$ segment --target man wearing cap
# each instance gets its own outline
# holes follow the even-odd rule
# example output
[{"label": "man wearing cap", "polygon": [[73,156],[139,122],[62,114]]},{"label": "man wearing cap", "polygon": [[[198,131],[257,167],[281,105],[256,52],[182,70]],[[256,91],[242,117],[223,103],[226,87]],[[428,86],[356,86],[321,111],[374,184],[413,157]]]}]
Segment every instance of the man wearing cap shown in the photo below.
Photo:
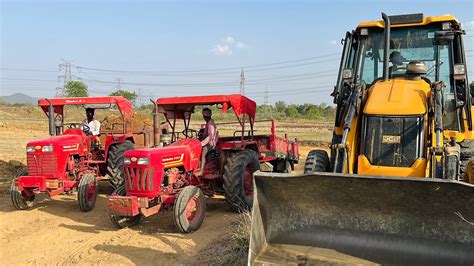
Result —
[{"label": "man wearing cap", "polygon": [[201,174],[205,164],[206,158],[206,154],[211,150],[215,149],[218,139],[218,133],[216,125],[214,121],[211,117],[212,117],[212,111],[208,108],[204,108],[202,111],[203,119],[207,122],[203,131],[201,143],[202,147],[201,160],[201,168],[200,166]]},{"label": "man wearing cap", "polygon": [[406,59],[402,56],[400,52],[396,51],[394,51],[390,54],[389,59],[389,61],[392,62],[392,66],[389,69],[390,75],[396,75],[405,74],[406,69],[406,65],[403,63]]},{"label": "man wearing cap", "polygon": [[100,133],[100,127],[101,125],[99,121],[94,119],[94,117],[95,109],[91,108],[87,108],[86,111],[87,120],[86,118],[82,123],[81,129],[85,128],[84,127],[84,125],[89,127],[89,129],[88,133],[89,133],[94,136],[98,136]]}]

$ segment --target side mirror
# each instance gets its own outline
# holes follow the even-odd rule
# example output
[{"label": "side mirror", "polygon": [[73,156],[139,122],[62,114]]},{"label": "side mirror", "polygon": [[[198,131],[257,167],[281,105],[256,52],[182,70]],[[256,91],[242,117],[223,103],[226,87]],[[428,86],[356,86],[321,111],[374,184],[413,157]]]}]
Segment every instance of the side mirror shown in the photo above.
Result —
[{"label": "side mirror", "polygon": [[454,32],[452,31],[436,31],[435,33],[435,37],[433,43],[436,45],[446,45],[450,43],[450,42],[454,40]]}]

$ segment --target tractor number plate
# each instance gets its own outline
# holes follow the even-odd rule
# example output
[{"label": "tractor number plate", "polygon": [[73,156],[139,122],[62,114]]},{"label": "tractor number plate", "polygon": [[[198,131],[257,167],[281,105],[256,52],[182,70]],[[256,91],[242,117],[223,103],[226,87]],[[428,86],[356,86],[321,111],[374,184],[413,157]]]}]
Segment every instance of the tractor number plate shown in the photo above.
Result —
[{"label": "tractor number plate", "polygon": [[393,144],[400,143],[401,138],[400,136],[388,135],[383,135],[382,142],[383,143],[389,144]]},{"label": "tractor number plate", "polygon": [[112,210],[118,214],[128,216],[134,216],[138,214],[139,213],[138,208],[137,198],[135,197],[123,197],[119,196],[117,197],[110,197],[108,201],[108,206],[110,210]]}]

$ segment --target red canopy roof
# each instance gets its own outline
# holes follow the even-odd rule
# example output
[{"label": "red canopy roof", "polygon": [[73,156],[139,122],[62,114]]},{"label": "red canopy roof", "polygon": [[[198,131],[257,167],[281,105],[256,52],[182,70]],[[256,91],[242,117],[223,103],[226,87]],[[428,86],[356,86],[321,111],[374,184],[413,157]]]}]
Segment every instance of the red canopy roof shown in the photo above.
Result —
[{"label": "red canopy roof", "polygon": [[242,95],[238,94],[232,94],[228,95],[218,95],[196,96],[177,97],[159,98],[156,102],[159,108],[159,112],[163,113],[175,111],[181,111],[192,112],[195,106],[200,105],[207,105],[222,104],[222,112],[226,112],[229,108],[233,109],[235,114],[238,116],[242,114],[248,114],[252,121],[255,119],[256,109],[256,103],[252,100]]},{"label": "red canopy roof", "polygon": [[129,117],[133,116],[132,105],[127,99],[122,96],[101,96],[99,97],[80,97],[58,98],[43,98],[38,101],[38,105],[42,108],[44,112],[47,112],[50,104],[48,101],[49,100],[54,107],[56,113],[62,113],[64,105],[74,105],[97,104],[112,104],[116,105],[120,112],[123,118]]}]

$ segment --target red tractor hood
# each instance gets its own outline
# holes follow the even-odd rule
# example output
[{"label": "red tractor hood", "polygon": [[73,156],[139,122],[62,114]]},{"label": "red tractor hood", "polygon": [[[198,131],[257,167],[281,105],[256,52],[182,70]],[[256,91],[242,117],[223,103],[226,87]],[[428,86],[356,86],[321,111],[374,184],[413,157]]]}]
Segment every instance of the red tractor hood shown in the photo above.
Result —
[{"label": "red tractor hood", "polygon": [[195,139],[182,139],[184,140],[179,140],[170,145],[165,147],[141,149],[126,151],[124,156],[131,159],[131,166],[134,166],[139,158],[149,158],[150,166],[156,167],[159,169],[163,169],[182,166],[188,171],[198,169],[202,148],[200,141]]},{"label": "red tractor hood", "polygon": [[36,140],[31,141],[27,143],[27,146],[35,147],[36,150],[41,150],[42,147],[52,145],[54,152],[58,152],[63,151],[71,152],[78,151],[78,153],[81,153],[83,146],[83,137],[80,135],[63,135],[59,136],[53,136],[48,138]]}]

